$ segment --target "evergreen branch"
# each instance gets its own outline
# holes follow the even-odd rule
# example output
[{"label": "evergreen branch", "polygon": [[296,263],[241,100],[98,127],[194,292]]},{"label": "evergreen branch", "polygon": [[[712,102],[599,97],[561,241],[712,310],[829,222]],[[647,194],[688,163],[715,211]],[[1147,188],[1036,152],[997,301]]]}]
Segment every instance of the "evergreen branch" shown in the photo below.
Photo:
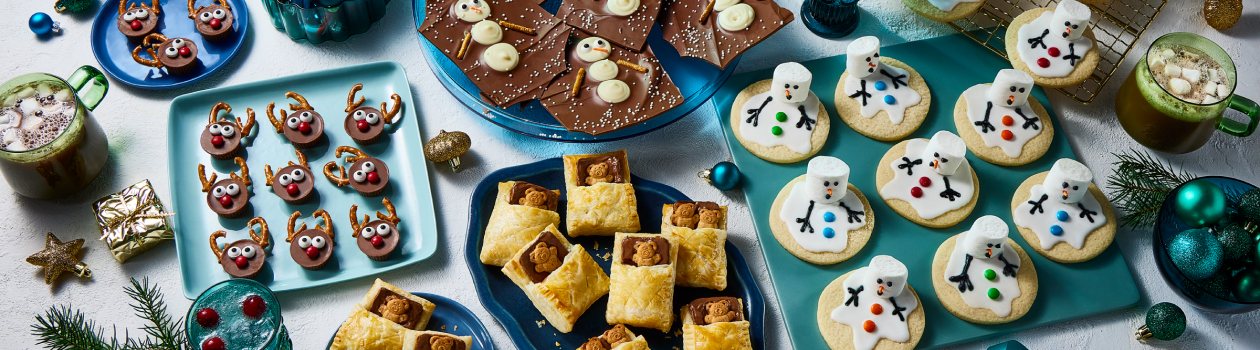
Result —
[{"label": "evergreen branch", "polygon": [[167,311],[163,295],[157,287],[150,284],[146,277],[141,284],[133,278],[129,287],[125,291],[136,303],[130,305],[138,317],[147,320],[148,324],[140,329],[147,333],[149,338],[137,345],[146,349],[167,350],[179,350],[181,345],[185,343],[185,336],[180,326],[184,320],[174,321]]},{"label": "evergreen branch", "polygon": [[32,334],[39,338],[37,344],[47,349],[104,350],[182,350],[187,343],[187,337],[183,329],[183,319],[174,320],[168,312],[163,295],[158,287],[151,285],[146,278],[142,283],[132,278],[130,286],[125,289],[126,294],[136,303],[130,305],[138,317],[147,320],[148,324],[141,328],[148,336],[141,338],[132,338],[127,331],[121,339],[117,337],[117,329],[110,333],[107,342],[104,329],[78,311],[67,305],[49,307],[42,316],[36,315],[36,323],[32,325]]},{"label": "evergreen branch", "polygon": [[1113,201],[1122,213],[1120,222],[1122,226],[1135,229],[1152,226],[1157,217],[1159,209],[1170,192],[1179,185],[1195,178],[1192,173],[1174,170],[1169,163],[1156,159],[1150,153],[1133,150],[1123,153],[1112,153],[1117,159],[1113,164],[1116,170],[1108,177],[1106,187],[1113,196]]},{"label": "evergreen branch", "polygon": [[80,312],[69,306],[56,306],[48,308],[42,316],[36,315],[36,324],[32,325],[32,334],[38,338],[37,344],[49,349],[113,350],[118,348],[117,341],[112,339],[107,343],[104,339],[104,328],[97,326],[94,321],[88,319]]}]

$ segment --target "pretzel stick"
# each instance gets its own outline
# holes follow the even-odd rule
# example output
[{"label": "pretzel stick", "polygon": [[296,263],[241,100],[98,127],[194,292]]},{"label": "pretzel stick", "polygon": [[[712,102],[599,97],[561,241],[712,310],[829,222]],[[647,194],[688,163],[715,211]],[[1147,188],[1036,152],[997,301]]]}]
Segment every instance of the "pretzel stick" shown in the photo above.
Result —
[{"label": "pretzel stick", "polygon": [[457,54],[457,59],[464,59],[470,45],[471,33],[465,30],[462,41],[461,41],[459,50]]},{"label": "pretzel stick", "polygon": [[622,59],[619,59],[615,62],[619,65],[645,74],[648,70],[644,67],[639,65]]},{"label": "pretzel stick", "polygon": [[716,0],[710,0],[701,14],[699,21],[701,24],[705,23],[710,16],[713,11],[715,4]]},{"label": "pretzel stick", "polygon": [[504,20],[499,20],[498,23],[501,26],[512,30],[530,35],[536,35],[536,31],[532,28],[527,27]]},{"label": "pretzel stick", "polygon": [[584,80],[585,74],[585,68],[579,68],[571,90],[571,98],[576,98],[582,86]]}]

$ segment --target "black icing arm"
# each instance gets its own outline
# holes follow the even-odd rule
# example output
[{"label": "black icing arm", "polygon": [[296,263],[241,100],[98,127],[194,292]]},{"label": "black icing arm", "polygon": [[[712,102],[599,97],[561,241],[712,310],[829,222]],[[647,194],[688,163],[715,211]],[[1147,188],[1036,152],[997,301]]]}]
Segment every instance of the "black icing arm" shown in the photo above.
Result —
[{"label": "black icing arm", "polygon": [[1078,60],[1080,60],[1082,57],[1076,54],[1074,48],[1074,43],[1069,43],[1069,53],[1063,56],[1063,60],[1068,60],[1071,66],[1075,66]]},{"label": "black icing arm", "polygon": [[1040,120],[1035,117],[1030,118],[1024,114],[1021,108],[1018,107],[1014,109],[1017,115],[1019,115],[1023,120],[1022,128],[1027,129],[1040,130],[1040,126],[1036,123]]},{"label": "black icing arm", "polygon": [[802,224],[799,230],[801,232],[806,232],[807,228],[809,233],[815,233],[814,229],[810,220],[815,203],[813,200],[811,200],[807,209],[807,212],[804,217],[796,219],[796,223]]},{"label": "black icing arm", "polygon": [[898,316],[901,321],[904,322],[906,321],[904,313],[903,312],[908,308],[898,306],[897,301],[896,303],[895,297],[890,297],[889,300],[893,308],[891,314]]},{"label": "black icing arm", "polygon": [[806,109],[803,104],[798,106],[798,110],[800,115],[800,119],[795,126],[800,129],[802,126],[807,130],[812,130],[813,126],[817,121],[806,114]]},{"label": "black icing arm", "polygon": [[848,307],[851,303],[853,307],[859,307],[859,294],[864,290],[864,286],[859,286],[856,289],[852,288],[846,288],[850,296],[846,301],[844,305]]},{"label": "black icing arm", "polygon": [[942,192],[939,193],[940,197],[945,198],[952,202],[962,195],[961,193],[953,189],[952,189],[949,177],[947,176],[942,176],[945,188]]},{"label": "black icing arm", "polygon": [[1038,200],[1031,200],[1026,203],[1033,205],[1032,206],[1029,211],[1030,214],[1044,213],[1044,209],[1043,204],[1049,197],[1047,194],[1043,194]]},{"label": "black icing arm", "polygon": [[909,86],[905,81],[907,75],[903,74],[894,76],[885,69],[880,69],[880,73],[886,77],[889,78],[892,83],[894,90],[902,86]]},{"label": "black icing arm", "polygon": [[1006,260],[1004,254],[999,254],[998,258],[1003,264],[1003,275],[1010,277],[1015,277],[1019,266],[1011,263]]},{"label": "black icing arm", "polygon": [[990,131],[996,131],[996,127],[990,122],[990,117],[993,104],[990,100],[986,104],[986,109],[984,115],[984,119],[973,123],[976,126],[980,128],[981,133],[987,133]]},{"label": "black icing arm", "polygon": [[919,165],[923,163],[923,159],[919,159],[911,160],[907,157],[901,157],[902,164],[897,165],[897,169],[904,169],[907,171],[907,175],[909,176],[913,175],[913,166]]},{"label": "black icing arm", "polygon": [[1036,49],[1039,45],[1043,48],[1048,48],[1044,42],[1045,37],[1049,34],[1050,30],[1046,28],[1040,36],[1028,39],[1027,42],[1032,46],[1030,47]]},{"label": "black icing arm", "polygon": [[851,98],[860,98],[862,106],[867,106],[867,99],[873,96],[867,92],[866,85],[866,80],[859,79],[860,85],[860,89],[852,94],[848,95]]},{"label": "black icing arm", "polygon": [[1097,215],[1097,212],[1088,209],[1084,207],[1083,203],[1078,202],[1076,206],[1080,209],[1079,218],[1085,218],[1091,223],[1095,222],[1093,215]]},{"label": "black icing arm", "polygon": [[861,211],[857,211],[852,209],[848,207],[846,203],[840,202],[839,205],[842,208],[846,210],[846,214],[848,223],[855,223],[862,222],[862,218],[865,212]]},{"label": "black icing arm", "polygon": [[958,283],[958,288],[960,292],[964,292],[974,290],[974,286],[970,280],[968,271],[973,258],[970,254],[966,254],[964,265],[960,274],[948,278],[948,281]]},{"label": "black icing arm", "polygon": [[748,109],[746,112],[751,115],[745,120],[745,123],[751,123],[755,128],[758,124],[760,114],[768,103],[772,100],[772,96],[767,96],[765,100],[761,104],[758,108],[752,109]]}]

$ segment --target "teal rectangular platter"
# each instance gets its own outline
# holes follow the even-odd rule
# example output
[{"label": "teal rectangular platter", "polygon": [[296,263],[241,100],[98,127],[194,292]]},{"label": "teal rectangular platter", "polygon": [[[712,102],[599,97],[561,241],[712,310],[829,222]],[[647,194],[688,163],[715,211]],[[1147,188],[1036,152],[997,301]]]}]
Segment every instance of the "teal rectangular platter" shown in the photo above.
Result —
[{"label": "teal rectangular platter", "polygon": [[[729,121],[733,98],[747,85],[771,77],[773,68],[734,75],[712,99],[734,160],[743,174],[743,187],[793,348],[802,349],[827,349],[815,318],[820,291],[832,280],[849,271],[866,265],[874,255],[891,255],[904,262],[910,271],[910,284],[916,289],[925,309],[927,325],[918,347],[934,348],[995,337],[1004,334],[1135,306],[1140,297],[1130,269],[1115,244],[1090,262],[1060,265],[1034,252],[1013,227],[1011,237],[1030,254],[1039,276],[1039,292],[1030,312],[1020,319],[1003,325],[982,325],[965,322],[946,311],[936,296],[930,279],[933,254],[944,240],[969,228],[976,217],[995,214],[1011,225],[1010,197],[1024,179],[1050,168],[1057,158],[1076,158],[1057,121],[1053,143],[1046,155],[1029,165],[1003,168],[986,162],[969,153],[968,158],[979,177],[981,195],[971,216],[952,228],[932,229],[920,226],[894,213],[878,194],[874,175],[880,159],[895,142],[879,142],[858,134],[840,120],[833,104],[835,88],[845,65],[844,55],[801,62],[813,72],[812,89],[823,103],[832,120],[829,139],[818,155],[831,155],[845,160],[851,167],[850,182],[867,195],[874,211],[876,226],[872,239],[856,256],[844,262],[828,266],[813,265],[796,258],[778,244],[769,228],[769,209],[781,187],[805,171],[807,162],[784,165],[764,161],[745,150],[733,136]],[[940,129],[957,133],[952,118],[953,104],[965,89],[978,83],[989,83],[1000,69],[1009,68],[1009,63],[959,34],[881,48],[881,55],[906,62],[923,75],[931,90],[932,102],[928,119],[910,138],[927,138]],[[1032,95],[1055,115],[1043,90],[1035,87]]]},{"label": "teal rectangular platter", "polygon": [[[271,233],[266,268],[254,279],[276,292],[297,290],[371,276],[419,262],[433,255],[438,243],[433,201],[414,100],[402,66],[394,62],[377,62],[301,74],[194,92],[177,97],[170,103],[168,139],[173,218],[176,234],[175,238],[185,297],[191,299],[208,287],[229,277],[221,268],[209,247],[208,237],[215,230],[224,229],[227,233],[224,243],[248,237],[246,221],[257,215],[267,220]],[[251,141],[244,154],[252,182],[251,207],[241,218],[222,219],[207,207],[197,174],[197,164],[205,164],[207,172],[215,171],[222,177],[239,168],[230,160],[214,160],[196,143],[206,123],[211,106],[220,101],[230,104],[234,115],[244,116],[247,107],[254,109],[257,123]],[[326,142],[304,150],[316,185],[317,196],[301,205],[290,205],[279,199],[265,183],[264,164],[270,164],[274,170],[296,159],[293,146],[273,129],[264,112],[269,102],[276,102],[277,108],[288,107],[285,92],[291,90],[303,95],[324,118]],[[366,197],[347,187],[337,188],[323,176],[322,166],[334,158],[335,148],[341,144],[357,147],[389,164],[391,183],[382,196]],[[378,105],[392,93],[399,94],[403,102],[396,124],[386,138],[370,146],[357,145],[342,129],[347,93],[356,82],[365,84],[357,96],[367,98],[367,105]],[[285,237],[288,216],[299,209],[304,217],[297,222],[315,225],[310,214],[320,208],[326,209],[333,221],[335,249],[333,259],[321,270],[305,270],[292,260]],[[377,262],[369,259],[356,246],[348,218],[349,206],[358,204],[360,216],[382,210],[381,197],[388,197],[395,205],[400,221],[401,243],[390,260]]]}]

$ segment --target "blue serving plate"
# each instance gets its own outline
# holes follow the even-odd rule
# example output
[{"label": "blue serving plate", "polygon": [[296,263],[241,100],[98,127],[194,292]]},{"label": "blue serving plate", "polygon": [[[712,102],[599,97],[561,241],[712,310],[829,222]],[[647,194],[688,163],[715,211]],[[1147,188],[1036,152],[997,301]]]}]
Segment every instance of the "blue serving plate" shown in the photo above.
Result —
[{"label": "blue serving plate", "polygon": [[[146,89],[170,89],[182,87],[204,79],[221,69],[238,54],[248,32],[249,24],[249,10],[244,0],[227,0],[236,18],[234,34],[223,42],[208,42],[195,30],[193,20],[188,18],[187,1],[160,0],[161,12],[158,31],[169,38],[181,37],[191,40],[198,48],[198,57],[203,65],[187,75],[181,76],[166,75],[165,70],[142,65],[134,61],[131,52],[137,46],[119,31],[116,26],[118,0],[109,0],[102,3],[92,26],[91,41],[92,50],[103,71],[123,84]],[[210,0],[198,0],[200,5],[208,4]],[[128,0],[132,3],[139,0]]]},{"label": "blue serving plate", "polygon": [[[443,332],[459,336],[472,336],[472,349],[494,349],[493,341],[486,328],[472,311],[461,304],[451,299],[439,295],[419,292],[412,292],[412,294],[425,299],[435,304],[435,309],[430,319],[426,330]],[[340,327],[330,337],[326,348],[330,348],[334,337]]]},{"label": "blue serving plate", "polygon": [[[602,298],[589,308],[570,333],[560,333],[548,324],[540,326],[539,322],[545,320],[521,290],[497,266],[483,265],[479,258],[482,236],[494,204],[498,182],[513,180],[527,181],[548,188],[564,188],[562,158],[552,158],[533,163],[501,169],[488,175],[479,183],[472,196],[468,236],[465,246],[465,256],[482,304],[506,330],[516,346],[522,349],[575,349],[591,337],[598,336],[610,327],[605,320],[607,298]],[[754,349],[763,349],[764,297],[740,251],[728,240],[725,247],[728,258],[728,286],[724,292],[698,288],[676,287],[673,310],[678,310],[686,303],[698,298],[717,296],[734,296],[744,299]],[[687,196],[669,186],[632,175],[631,182],[635,188],[641,224],[648,231],[654,231],[661,225],[659,212],[664,204],[690,200]],[[668,334],[655,330],[634,328],[635,333],[644,336],[651,347],[662,349],[682,349],[681,322],[676,319],[674,329]],[[586,248],[605,271],[609,271],[613,237],[580,237],[569,240]],[[560,213],[563,222],[564,214],[563,209]],[[566,198],[562,192],[561,203]]]},{"label": "blue serving plate", "polygon": [[[705,103],[734,71],[740,58],[735,59],[723,70],[701,59],[680,56],[674,48],[663,39],[659,25],[655,25],[646,42],[659,60],[661,65],[679,89],[685,100],[682,104],[644,122],[599,135],[567,130],[536,100],[507,108],[500,108],[483,100],[480,91],[455,63],[447,58],[421,34],[417,32],[424,54],[433,72],[446,89],[473,112],[494,124],[517,133],[537,138],[556,141],[585,143],[613,141],[633,137],[656,130],[679,120]],[[425,0],[413,0],[413,9],[416,28],[420,27],[425,17]],[[553,14],[561,4],[561,0],[547,0],[541,5]]]},{"label": "blue serving plate", "polygon": [[[266,218],[271,230],[271,244],[266,266],[256,280],[278,293],[373,276],[424,260],[433,254],[438,244],[433,202],[426,162],[420,143],[419,121],[404,69],[395,62],[376,62],[211,89],[178,96],[170,104],[168,140],[171,188],[177,251],[185,296],[191,298],[214,283],[229,278],[211,252],[207,238],[211,232],[221,229],[228,231],[224,243],[247,237],[246,221],[255,216]],[[347,219],[349,206],[357,203],[360,215],[382,210],[381,197],[365,197],[346,187],[336,187],[325,178],[320,170],[325,163],[334,160],[334,150],[338,145],[352,145],[388,163],[392,181],[383,195],[393,202],[401,219],[399,230],[402,234],[398,249],[389,261],[372,261],[357,248]],[[238,168],[231,160],[213,160],[197,143],[212,105],[220,100],[233,106],[233,115],[244,116],[246,107],[255,109],[257,123],[252,142],[244,152],[253,182],[251,209],[240,218],[224,219],[209,210],[198,179],[197,164],[205,164],[207,172],[214,171],[222,177]],[[325,117],[327,142],[305,150],[317,191],[316,197],[302,205],[289,205],[278,198],[264,182],[264,163],[274,168],[296,160],[291,144],[275,131],[267,119],[265,108],[270,101],[287,107],[284,93],[291,90],[301,94]],[[379,143],[364,147],[356,145],[342,129],[346,94],[355,83],[364,83],[364,89],[357,95],[367,98],[369,104],[379,104],[392,92],[400,95],[403,105],[393,130]],[[333,259],[321,270],[304,270],[292,260],[285,237],[288,216],[299,209],[304,217],[298,221],[313,224],[309,214],[320,208],[326,209],[333,220],[335,251]]]}]

